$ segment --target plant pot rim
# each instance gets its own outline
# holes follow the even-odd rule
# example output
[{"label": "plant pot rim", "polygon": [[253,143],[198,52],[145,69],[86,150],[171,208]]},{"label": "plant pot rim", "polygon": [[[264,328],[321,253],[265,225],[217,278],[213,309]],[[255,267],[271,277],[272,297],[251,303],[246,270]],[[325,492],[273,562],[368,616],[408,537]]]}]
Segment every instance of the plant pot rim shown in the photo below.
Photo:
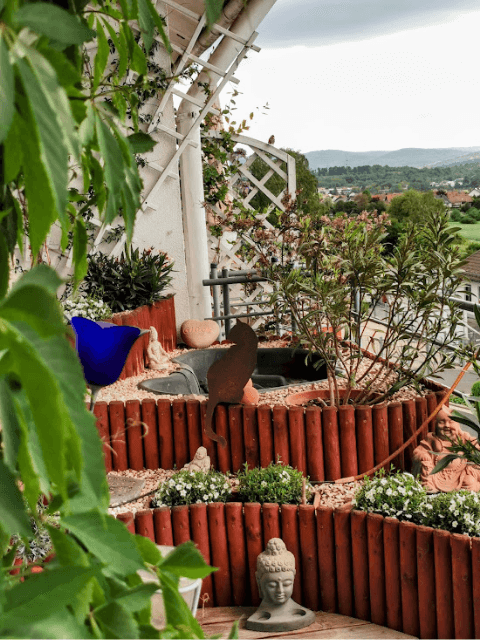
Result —
[{"label": "plant pot rim", "polygon": [[[317,390],[304,391],[291,394],[286,397],[287,406],[301,406],[312,400],[319,398],[324,399],[330,399],[330,391],[327,389],[315,389]],[[362,389],[350,390],[350,398],[354,399],[364,392]],[[370,394],[371,398],[380,397],[381,394]],[[345,390],[340,389],[339,392],[340,396],[345,395]],[[348,405],[340,405],[341,406],[350,406]],[[360,407],[364,405],[356,405]],[[338,404],[333,406],[338,407]]]}]

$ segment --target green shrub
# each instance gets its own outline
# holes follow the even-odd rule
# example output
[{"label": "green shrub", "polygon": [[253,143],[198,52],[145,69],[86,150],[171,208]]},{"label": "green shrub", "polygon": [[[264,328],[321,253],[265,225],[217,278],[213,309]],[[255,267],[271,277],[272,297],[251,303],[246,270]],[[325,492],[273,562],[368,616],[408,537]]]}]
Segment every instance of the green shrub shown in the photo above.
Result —
[{"label": "green shrub", "polygon": [[152,500],[152,507],[186,505],[197,503],[225,502],[231,493],[231,488],[226,476],[222,473],[211,469],[208,473],[181,470],[161,485]]},{"label": "green shrub", "polygon": [[469,209],[468,214],[469,215],[475,219],[476,221],[480,221],[480,209],[478,209],[473,207]]},{"label": "green shrub", "polygon": [[476,224],[477,221],[475,217],[474,217],[468,213],[461,218],[460,222],[463,224]]},{"label": "green shrub", "polygon": [[417,479],[408,473],[398,472],[387,476],[383,473],[378,474],[372,479],[366,478],[363,485],[355,494],[353,502],[357,509],[369,512],[379,513],[385,516],[392,516],[402,520],[408,520],[419,523],[423,516],[423,509],[426,499],[426,491]]},{"label": "green shrub", "polygon": [[151,249],[144,249],[141,255],[138,248],[131,252],[130,256],[126,256],[122,253],[121,258],[113,258],[100,253],[88,255],[88,270],[81,288],[86,294],[99,297],[110,306],[114,313],[126,310],[131,310],[144,305],[149,305],[165,296],[165,291],[171,283],[172,277],[173,264],[164,252],[155,252]]},{"label": "green shrub", "polygon": [[471,390],[471,396],[478,397],[480,397],[480,380],[478,380],[472,385]]},{"label": "green shrub", "polygon": [[450,220],[453,222],[461,222],[462,216],[459,210],[458,209],[454,209],[451,213],[450,216]]},{"label": "green shrub", "polygon": [[[238,473],[239,485],[239,496],[242,501],[247,502],[290,504],[297,504],[301,503],[303,476],[301,472],[287,465],[271,463],[268,467],[248,469],[247,463],[244,471]],[[307,476],[307,501],[310,497],[312,492]]]},{"label": "green shrub", "polygon": [[459,533],[474,536],[480,536],[480,498],[478,493],[466,490],[461,490],[437,494],[428,497],[423,519],[422,524],[435,528],[444,529],[453,533]]}]

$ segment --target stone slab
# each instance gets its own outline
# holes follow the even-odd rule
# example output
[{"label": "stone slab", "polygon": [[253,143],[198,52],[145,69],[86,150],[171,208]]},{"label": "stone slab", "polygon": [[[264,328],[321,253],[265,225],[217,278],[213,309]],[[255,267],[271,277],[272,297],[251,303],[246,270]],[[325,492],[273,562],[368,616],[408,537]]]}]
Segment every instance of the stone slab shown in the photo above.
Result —
[{"label": "stone slab", "polygon": [[145,479],[131,478],[133,477],[118,476],[111,474],[107,474],[107,480],[109,485],[110,495],[110,507],[115,507],[122,503],[129,502],[134,500],[141,496],[145,485]]}]

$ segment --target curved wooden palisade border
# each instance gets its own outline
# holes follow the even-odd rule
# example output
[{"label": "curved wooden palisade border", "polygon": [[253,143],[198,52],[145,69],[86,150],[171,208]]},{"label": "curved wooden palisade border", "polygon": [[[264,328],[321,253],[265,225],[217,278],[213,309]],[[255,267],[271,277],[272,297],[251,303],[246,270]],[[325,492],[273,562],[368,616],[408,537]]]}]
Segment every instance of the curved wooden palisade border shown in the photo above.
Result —
[{"label": "curved wooden palisade border", "polygon": [[279,535],[296,557],[297,569],[294,598],[308,608],[354,616],[422,638],[480,638],[480,538],[471,538],[372,514],[352,510],[350,504],[336,510],[322,505],[317,511],[310,505],[303,506],[249,503],[212,504],[148,510],[118,516],[131,530],[149,537],[159,544],[171,544],[193,538],[208,561],[219,568],[203,586],[205,606],[259,605],[259,598],[254,575],[256,556],[264,549],[265,541],[272,535]]},{"label": "curved wooden palisade border", "polygon": [[[180,468],[193,457],[195,451],[201,445],[206,447],[214,469],[236,472],[247,462],[250,468],[260,465],[264,467],[280,458],[285,463],[296,467],[316,482],[333,481],[350,476],[365,473],[399,448],[423,422],[444,396],[445,390],[437,385],[430,385],[431,391],[427,396],[387,406],[333,407],[304,407],[221,405],[217,406],[215,414],[215,429],[227,438],[227,449],[221,449],[203,433],[206,403],[191,399],[177,399],[172,402],[161,397],[157,400],[97,402],[94,409],[100,434],[104,443],[106,471],[116,470],[150,468]],[[393,460],[397,468],[409,471],[411,451],[409,447]],[[413,445],[423,437],[420,432]]]}]

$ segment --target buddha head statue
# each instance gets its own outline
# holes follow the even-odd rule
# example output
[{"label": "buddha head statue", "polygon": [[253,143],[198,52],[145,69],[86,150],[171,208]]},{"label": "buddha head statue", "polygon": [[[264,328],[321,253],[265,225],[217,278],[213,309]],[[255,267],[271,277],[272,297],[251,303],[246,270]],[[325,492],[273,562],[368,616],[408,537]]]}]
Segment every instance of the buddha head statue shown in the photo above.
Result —
[{"label": "buddha head statue", "polygon": [[273,538],[268,541],[265,551],[258,555],[256,577],[260,594],[262,598],[262,603],[277,606],[285,604],[292,597],[295,574],[295,558],[293,554],[287,550],[283,541],[278,538]]},{"label": "buddha head statue", "polygon": [[452,412],[449,407],[443,406],[436,416],[435,431],[435,435],[442,440],[456,439],[461,432],[461,429],[458,423],[453,420],[452,416]]}]

